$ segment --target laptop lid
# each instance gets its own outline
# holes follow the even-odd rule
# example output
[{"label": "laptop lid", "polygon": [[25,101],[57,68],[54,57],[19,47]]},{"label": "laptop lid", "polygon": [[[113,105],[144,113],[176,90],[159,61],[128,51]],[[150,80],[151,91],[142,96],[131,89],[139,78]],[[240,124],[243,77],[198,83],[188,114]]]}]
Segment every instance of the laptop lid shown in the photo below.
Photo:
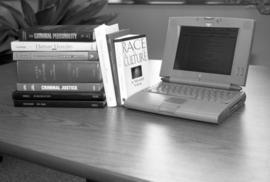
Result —
[{"label": "laptop lid", "polygon": [[247,75],[249,58],[252,42],[255,21],[251,19],[247,19],[223,17],[170,17],[169,20],[167,33],[164,51],[164,55],[161,69],[160,76],[172,82],[177,82],[204,85],[216,87],[222,87],[230,85],[234,85],[241,86],[245,85]]}]

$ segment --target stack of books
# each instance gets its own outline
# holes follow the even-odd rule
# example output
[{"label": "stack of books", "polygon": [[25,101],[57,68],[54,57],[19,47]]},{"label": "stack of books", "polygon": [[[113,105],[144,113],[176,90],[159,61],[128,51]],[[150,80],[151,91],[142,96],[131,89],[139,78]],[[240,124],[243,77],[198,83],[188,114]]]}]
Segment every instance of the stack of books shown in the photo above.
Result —
[{"label": "stack of books", "polygon": [[17,64],[17,82],[16,89],[13,93],[14,106],[21,106],[30,107],[34,106],[45,107],[105,107],[106,103],[105,95],[104,91],[99,59],[95,38],[92,27],[88,25],[81,25],[77,26],[71,25],[66,26],[45,26],[22,30],[20,39],[11,43],[11,48],[13,52],[13,59]]}]

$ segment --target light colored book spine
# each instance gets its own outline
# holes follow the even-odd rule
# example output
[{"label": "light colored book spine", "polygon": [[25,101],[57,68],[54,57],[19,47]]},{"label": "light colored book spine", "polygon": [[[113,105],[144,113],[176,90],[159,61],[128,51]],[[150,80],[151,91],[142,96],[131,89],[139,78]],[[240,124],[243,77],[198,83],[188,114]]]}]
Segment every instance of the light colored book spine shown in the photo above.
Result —
[{"label": "light colored book spine", "polygon": [[107,43],[107,39],[106,35],[115,32],[119,31],[118,23],[110,26],[103,24],[94,29],[94,32],[96,39],[98,50],[100,65],[104,86],[105,93],[106,95],[107,105],[108,107],[112,107],[117,106],[114,84],[110,60],[108,47]]},{"label": "light colored book spine", "polygon": [[47,41],[49,42],[29,41],[12,41],[11,44],[11,50],[14,51],[95,51],[97,50],[97,46],[96,42],[53,42]]},{"label": "light colored book spine", "polygon": [[25,52],[13,52],[13,60],[76,60],[80,61],[87,60],[85,61],[92,60],[98,60],[98,55],[97,51],[86,51],[80,52],[82,51],[74,52],[76,51],[60,52],[46,52],[29,51]]},{"label": "light colored book spine", "polygon": [[16,86],[18,91],[61,91],[70,92],[68,91],[76,92],[80,92],[97,91],[101,91],[103,87],[103,84],[101,83],[17,83]]}]

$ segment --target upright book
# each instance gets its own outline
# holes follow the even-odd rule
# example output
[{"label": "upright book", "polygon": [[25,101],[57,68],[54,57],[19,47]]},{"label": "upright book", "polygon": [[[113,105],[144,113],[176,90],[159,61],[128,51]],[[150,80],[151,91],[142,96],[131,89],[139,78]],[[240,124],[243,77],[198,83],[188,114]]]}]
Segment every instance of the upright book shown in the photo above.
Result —
[{"label": "upright book", "polygon": [[114,85],[115,93],[116,97],[117,105],[121,105],[120,90],[118,80],[117,68],[115,52],[114,40],[115,38],[123,36],[129,33],[129,29],[123,29],[118,31],[107,35],[107,40],[109,55],[111,65],[113,81],[114,81]]},{"label": "upright book", "polygon": [[93,31],[96,26],[97,25],[44,25],[46,26],[42,26],[32,27],[24,29],[20,32],[20,36],[19,39],[23,41],[72,41],[85,42],[94,41],[95,37],[94,39]]},{"label": "upright book", "polygon": [[114,39],[115,49],[116,58],[117,70],[119,81],[120,92],[121,104],[123,104],[126,99],[133,94],[149,86],[149,77],[150,79],[149,70],[149,64],[147,44],[147,40],[145,35],[138,35],[130,34]]},{"label": "upright book", "polygon": [[104,86],[107,102],[107,106],[112,107],[117,106],[114,84],[111,67],[110,58],[108,48],[107,39],[106,35],[115,32],[119,31],[119,27],[118,24],[111,25],[111,26],[103,24],[94,29],[97,45],[98,51],[100,64],[102,75]]}]

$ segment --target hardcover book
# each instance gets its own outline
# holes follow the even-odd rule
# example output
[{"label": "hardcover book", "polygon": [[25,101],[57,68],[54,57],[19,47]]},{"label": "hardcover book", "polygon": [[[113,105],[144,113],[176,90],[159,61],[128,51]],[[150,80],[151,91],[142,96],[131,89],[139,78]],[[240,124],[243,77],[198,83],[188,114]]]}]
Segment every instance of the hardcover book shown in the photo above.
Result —
[{"label": "hardcover book", "polygon": [[130,34],[125,36],[114,39],[116,59],[117,66],[117,70],[119,81],[121,104],[124,104],[125,99],[133,94],[149,86],[149,66],[148,53],[146,35],[138,35]]},{"label": "hardcover book", "polygon": [[100,65],[98,61],[62,61],[48,60],[42,61],[33,60],[29,61],[16,61],[17,67],[17,81],[21,83],[98,83],[102,82],[102,77],[100,69]]},{"label": "hardcover book", "polygon": [[13,60],[63,60],[80,61],[84,60],[89,61],[98,61],[98,52],[96,51],[82,51],[84,52],[78,51],[70,51],[62,52],[64,51],[46,52],[28,51],[24,52],[13,52]]},{"label": "hardcover book", "polygon": [[97,50],[97,46],[96,42],[71,42],[51,41],[43,41],[45,42],[39,41],[20,41],[16,40],[11,42],[11,50],[14,51],[95,51]]},{"label": "hardcover book", "polygon": [[85,42],[94,41],[93,30],[96,26],[94,25],[44,25],[46,26],[41,26],[26,28],[21,31],[19,39],[23,41],[78,41],[80,42],[87,41]]},{"label": "hardcover book", "polygon": [[102,108],[106,106],[106,101],[88,101],[70,100],[18,100],[14,99],[13,102],[15,107],[61,107],[86,108]]},{"label": "hardcover book", "polygon": [[99,91],[95,92],[67,92],[47,91],[17,91],[17,90],[12,93],[12,98],[18,100],[37,100],[35,99],[42,100],[77,100],[100,101],[104,101],[105,99],[105,95],[104,90]]},{"label": "hardcover book", "polygon": [[16,83],[16,90],[21,91],[49,91],[68,92],[84,92],[101,91],[103,88],[103,83]]},{"label": "hardcover book", "polygon": [[124,30],[120,30],[117,32],[112,33],[107,35],[107,40],[109,56],[111,65],[112,73],[114,84],[115,93],[116,97],[117,105],[121,105],[120,90],[118,80],[117,68],[116,63],[115,49],[113,40],[118,37],[124,36],[125,35],[129,33],[129,29],[122,29]]},{"label": "hardcover book", "polygon": [[111,25],[111,26],[103,24],[94,29],[94,33],[95,33],[98,50],[100,64],[103,80],[104,86],[107,102],[107,106],[112,107],[117,106],[114,84],[111,67],[110,59],[108,49],[107,39],[106,35],[112,33],[119,31],[119,27],[118,24]]}]

